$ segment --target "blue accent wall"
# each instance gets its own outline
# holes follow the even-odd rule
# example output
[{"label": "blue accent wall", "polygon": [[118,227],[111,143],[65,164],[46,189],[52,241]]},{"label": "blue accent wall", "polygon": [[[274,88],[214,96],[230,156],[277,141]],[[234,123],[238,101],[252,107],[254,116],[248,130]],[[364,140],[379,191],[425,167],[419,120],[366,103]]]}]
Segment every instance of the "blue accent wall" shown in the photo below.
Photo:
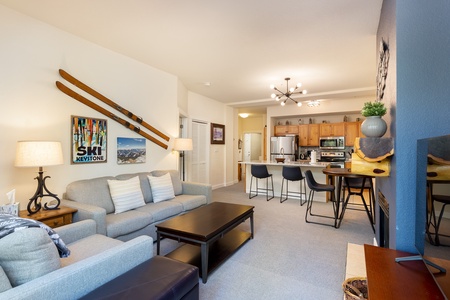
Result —
[{"label": "blue accent wall", "polygon": [[446,0],[425,1],[421,0],[384,0],[377,38],[395,37],[387,43],[394,45],[395,53],[390,64],[395,64],[395,83],[387,81],[393,100],[388,118],[390,122],[390,134],[395,140],[395,151],[392,167],[391,177],[377,181],[380,190],[390,202],[390,248],[416,253],[416,247],[423,253],[423,236],[426,212],[425,199],[426,163],[425,156],[427,143],[417,143],[422,139],[450,134],[450,1]]}]

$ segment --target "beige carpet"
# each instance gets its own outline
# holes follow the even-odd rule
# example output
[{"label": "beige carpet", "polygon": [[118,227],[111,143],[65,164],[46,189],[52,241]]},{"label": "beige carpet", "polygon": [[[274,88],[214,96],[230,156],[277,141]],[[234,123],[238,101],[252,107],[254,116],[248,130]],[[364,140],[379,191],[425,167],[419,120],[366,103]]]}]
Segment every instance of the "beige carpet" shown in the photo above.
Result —
[{"label": "beige carpet", "polygon": [[[244,190],[244,185],[240,183],[235,185],[219,189],[213,191],[213,201],[217,201],[255,205],[255,238],[249,241],[210,275],[206,284],[200,283],[200,299],[325,299],[343,299],[342,284],[346,277],[347,255],[347,248],[349,243],[358,245],[369,244],[373,243],[374,235],[365,212],[348,210],[339,229],[326,226],[305,223],[304,219],[306,206],[300,206],[299,201],[290,199],[283,203],[279,203],[279,197],[267,202],[264,195],[249,200]],[[318,213],[331,213],[331,204],[319,203],[314,205]],[[165,239],[162,245],[163,254],[178,246],[176,242]],[[249,230],[248,221],[239,226],[244,230]]]}]

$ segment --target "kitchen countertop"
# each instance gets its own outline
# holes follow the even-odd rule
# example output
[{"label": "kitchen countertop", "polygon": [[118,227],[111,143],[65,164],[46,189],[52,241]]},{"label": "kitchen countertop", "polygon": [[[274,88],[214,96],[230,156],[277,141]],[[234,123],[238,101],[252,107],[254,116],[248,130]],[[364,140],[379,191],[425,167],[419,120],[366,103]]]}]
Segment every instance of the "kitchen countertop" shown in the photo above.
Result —
[{"label": "kitchen countertop", "polygon": [[289,166],[299,166],[318,167],[323,168],[329,165],[331,163],[327,162],[320,162],[312,163],[308,160],[302,160],[286,162],[282,163],[278,163],[275,161],[268,161],[252,160],[254,161],[244,162],[239,162],[242,164],[247,164],[252,165],[261,164],[275,166],[284,166],[282,165]]}]

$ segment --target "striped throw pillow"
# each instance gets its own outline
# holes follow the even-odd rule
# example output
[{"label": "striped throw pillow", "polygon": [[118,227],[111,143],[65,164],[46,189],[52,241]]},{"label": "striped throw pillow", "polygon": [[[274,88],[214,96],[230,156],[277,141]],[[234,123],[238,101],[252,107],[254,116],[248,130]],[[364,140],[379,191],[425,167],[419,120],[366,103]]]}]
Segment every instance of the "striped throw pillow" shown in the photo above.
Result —
[{"label": "striped throw pillow", "polygon": [[167,200],[172,199],[175,197],[173,186],[170,174],[166,172],[166,174],[159,177],[149,176],[148,177],[150,184],[152,192],[153,200],[154,203]]},{"label": "striped throw pillow", "polygon": [[111,197],[113,201],[115,208],[115,215],[138,207],[144,206],[145,204],[143,196],[140,185],[139,177],[138,176],[125,180],[107,180],[110,191]]}]

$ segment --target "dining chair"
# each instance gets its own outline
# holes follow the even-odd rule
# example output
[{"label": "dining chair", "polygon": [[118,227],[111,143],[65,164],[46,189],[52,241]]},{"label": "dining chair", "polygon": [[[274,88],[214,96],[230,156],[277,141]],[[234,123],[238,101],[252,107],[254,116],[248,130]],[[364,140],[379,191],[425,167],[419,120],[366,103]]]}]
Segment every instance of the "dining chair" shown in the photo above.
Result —
[{"label": "dining chair", "polygon": [[[342,199],[344,199],[343,204],[342,210],[342,214],[344,214],[346,209],[353,210],[366,211],[372,228],[375,233],[374,221],[373,206],[372,204],[374,200],[372,197],[372,186],[371,182],[372,178],[371,177],[348,177],[344,178],[343,183],[343,193]],[[349,203],[351,196],[360,196],[362,203]],[[369,201],[367,202],[364,196],[364,191],[368,191]],[[364,209],[359,208],[360,205],[364,206]],[[350,204],[352,206],[347,206]]]},{"label": "dining chair", "polygon": [[[430,226],[434,227],[434,236],[435,234],[434,244],[437,246],[441,245],[439,236],[444,236],[449,237],[448,235],[444,235],[439,233],[441,222],[445,211],[445,207],[450,203],[450,195],[446,195],[436,194],[433,191],[433,183],[430,183],[429,186],[431,201],[430,215],[427,229],[430,233]],[[436,221],[436,213],[435,208],[436,210],[435,202],[439,202],[442,206],[438,217]]]}]

